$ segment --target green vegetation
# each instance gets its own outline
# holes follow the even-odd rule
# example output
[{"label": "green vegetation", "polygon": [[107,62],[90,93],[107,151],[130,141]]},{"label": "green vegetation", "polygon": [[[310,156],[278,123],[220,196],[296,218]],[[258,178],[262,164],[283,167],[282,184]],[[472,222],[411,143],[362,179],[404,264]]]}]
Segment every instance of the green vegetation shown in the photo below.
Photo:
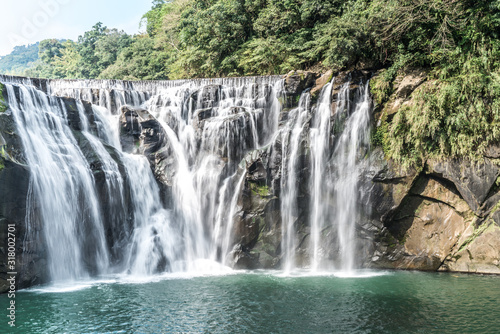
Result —
[{"label": "green vegetation", "polygon": [[251,183],[253,182],[249,183],[251,191],[261,197],[265,197],[270,195],[270,190],[268,186],[266,185],[260,185],[256,183]]},{"label": "green vegetation", "polygon": [[[498,0],[475,1],[467,0],[331,0],[327,1],[319,0],[154,0],[152,9],[143,16],[146,34],[130,36],[115,29],[110,29],[99,23],[79,37],[77,42],[64,43],[49,39],[40,43],[40,64],[60,68],[51,72],[31,71],[35,75],[57,77],[107,78],[124,79],[213,77],[218,76],[264,74],[282,74],[292,70],[315,68],[346,69],[356,67],[388,68],[384,76],[393,80],[398,71],[413,67],[439,68],[439,77],[448,77],[457,73],[459,66],[472,57],[485,57],[491,60],[497,55],[500,19],[500,5]],[[76,65],[78,70],[64,71],[64,67]]]},{"label": "green vegetation", "polygon": [[4,145],[4,141],[0,133],[0,173],[5,167],[4,159],[8,156],[7,155],[5,151]]},{"label": "green vegetation", "polygon": [[26,69],[30,67],[32,63],[38,59],[38,47],[39,43],[26,46],[16,46],[11,54],[0,58],[0,73],[4,74],[15,75],[19,75],[23,74]]},{"label": "green vegetation", "polygon": [[384,147],[386,155],[406,165],[420,165],[428,158],[445,156],[479,158],[490,143],[500,142],[498,122],[500,115],[500,0],[284,0],[154,0],[152,9],[143,16],[146,34],[131,36],[99,23],[74,41],[43,40],[39,46],[39,59],[24,73],[28,76],[54,78],[107,78],[133,80],[280,74],[293,70],[315,69],[320,70],[329,68],[335,70],[358,68],[386,69],[372,84],[376,105],[383,106],[393,92],[394,80],[400,74],[413,68],[423,68],[428,75],[428,80],[413,98],[415,103],[402,109],[392,117],[385,118],[381,128],[373,135],[373,142]]},{"label": "green vegetation", "polygon": [[4,86],[1,82],[0,85],[0,113],[1,113],[5,112],[8,108],[8,106],[6,102],[3,94],[4,90]]}]

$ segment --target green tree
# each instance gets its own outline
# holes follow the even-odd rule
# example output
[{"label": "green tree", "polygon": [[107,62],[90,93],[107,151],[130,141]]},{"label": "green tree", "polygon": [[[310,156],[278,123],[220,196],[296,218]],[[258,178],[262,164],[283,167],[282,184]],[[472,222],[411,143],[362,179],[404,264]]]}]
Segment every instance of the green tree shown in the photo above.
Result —
[{"label": "green tree", "polygon": [[79,65],[80,71],[84,78],[96,78],[100,73],[103,70],[97,65],[100,59],[96,52],[96,45],[100,38],[106,35],[106,27],[100,22],[99,22],[93,26],[91,30],[86,32],[78,38],[78,50],[81,57]]},{"label": "green tree", "polygon": [[39,59],[43,62],[49,64],[51,63],[56,56],[61,56],[61,49],[63,49],[63,45],[62,44],[59,40],[55,39],[47,39],[42,41],[41,41],[39,45]]},{"label": "green tree", "polygon": [[16,46],[12,52],[4,57],[0,57],[0,73],[5,74],[18,75],[22,75],[24,71],[32,65],[37,59],[38,61],[39,43],[29,45],[25,46]]},{"label": "green tree", "polygon": [[123,31],[119,31],[116,29],[107,29],[104,34],[99,37],[95,44],[95,55],[98,60],[96,64],[99,70],[99,73],[106,68],[114,63],[117,59],[118,54],[125,48],[129,46],[132,42],[132,38]]},{"label": "green tree", "polygon": [[[251,23],[245,9],[243,0],[219,0],[208,8],[197,10],[193,7],[186,8],[182,15],[179,34],[180,44],[180,50],[178,59],[171,69],[176,72],[176,76],[182,77],[189,76],[219,76],[238,73],[238,60],[234,54],[242,44],[246,42],[251,32]],[[209,4],[204,2],[202,8]]]},{"label": "green tree", "polygon": [[117,61],[106,69],[100,74],[99,78],[104,79],[140,80],[155,80],[168,79],[168,70],[166,66],[169,60],[168,53],[161,50],[157,50],[154,45],[155,41],[147,36],[136,36],[131,45],[123,50],[118,56]]},{"label": "green tree", "polygon": [[81,57],[78,51],[78,47],[76,43],[70,40],[63,42],[63,47],[64,47],[61,51],[61,56],[56,56],[53,62],[54,71],[55,75],[61,78],[74,79],[81,78],[81,72],[79,67],[81,59]]}]

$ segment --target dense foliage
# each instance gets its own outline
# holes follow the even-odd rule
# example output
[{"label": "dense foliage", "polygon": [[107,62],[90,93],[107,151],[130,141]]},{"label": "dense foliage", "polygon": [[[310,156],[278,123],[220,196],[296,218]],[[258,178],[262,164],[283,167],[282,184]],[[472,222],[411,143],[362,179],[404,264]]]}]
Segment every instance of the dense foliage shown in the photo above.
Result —
[{"label": "dense foliage", "polygon": [[38,58],[38,47],[39,43],[26,46],[16,46],[13,51],[13,52],[6,56],[0,58],[0,73],[13,75],[17,75],[21,74],[35,62]]},{"label": "dense foliage", "polygon": [[395,37],[408,35],[406,44],[399,43],[400,52],[394,54],[394,60],[377,85],[379,89],[378,102],[383,102],[391,92],[392,81],[397,73],[411,66],[424,66],[429,70],[428,81],[416,92],[412,104],[401,108],[391,121],[385,119],[378,131],[382,132],[380,138],[387,155],[406,165],[420,165],[428,158],[455,157],[466,157],[480,160],[489,144],[500,144],[500,1],[450,1],[414,0],[394,11],[393,25],[386,32],[389,43]]},{"label": "dense foliage", "polygon": [[392,119],[386,119],[377,136],[389,157],[410,164],[419,163],[431,156],[480,156],[488,144],[499,141],[498,129],[500,84],[500,0],[201,0],[154,0],[151,10],[144,15],[144,34],[131,36],[98,23],[75,42],[51,40],[40,42],[39,58],[26,75],[59,78],[169,79],[242,75],[281,74],[293,69],[314,69],[385,68],[376,99],[383,104],[392,92],[393,81],[398,74],[412,68],[424,68],[429,74],[428,84],[422,86],[413,106],[404,108]]},{"label": "dense foliage", "polygon": [[[88,78],[106,77],[138,79],[153,78],[176,78],[285,73],[290,70],[312,68],[390,67],[389,75],[395,75],[399,69],[418,66],[423,67],[447,66],[451,58],[464,57],[479,52],[478,48],[483,46],[491,51],[499,36],[499,0],[473,1],[469,0],[232,0],[153,0],[152,9],[144,15],[145,34],[130,36],[115,29],[110,29],[99,23],[79,37],[77,42],[64,43],[56,40],[47,40],[40,43],[39,69],[32,71],[32,75],[55,77],[74,76]],[[65,71],[64,63],[71,67],[76,63],[80,73],[70,74],[73,70]],[[447,68],[449,74],[457,69]]]}]

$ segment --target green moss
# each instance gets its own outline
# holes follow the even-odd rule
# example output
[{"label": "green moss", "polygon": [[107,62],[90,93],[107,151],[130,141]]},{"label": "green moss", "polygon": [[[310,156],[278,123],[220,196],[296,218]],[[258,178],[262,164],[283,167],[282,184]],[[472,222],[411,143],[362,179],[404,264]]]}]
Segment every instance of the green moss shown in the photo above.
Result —
[{"label": "green moss", "polygon": [[327,83],[331,82],[334,76],[333,72],[333,70],[328,78],[329,79],[325,82],[329,82]]},{"label": "green moss", "polygon": [[390,150],[388,139],[388,132],[389,124],[387,121],[387,115],[384,113],[381,118],[377,127],[371,131],[371,143],[372,147],[381,147],[383,150],[386,156],[389,154]]},{"label": "green moss", "polygon": [[7,157],[7,154],[5,150],[5,148],[2,144],[2,146],[0,146],[0,173],[5,167],[4,159]]},{"label": "green moss", "polygon": [[300,101],[300,97],[302,97],[300,95],[296,95],[294,98],[295,101],[294,101],[296,105],[298,105]]},{"label": "green moss", "polygon": [[427,159],[463,158],[475,161],[482,161],[484,152],[488,146],[497,142],[500,135],[500,66],[490,57],[482,57],[478,54],[489,52],[487,50],[478,50],[476,55],[464,58],[459,55],[444,68],[431,71],[428,76],[429,80],[413,94],[411,103],[399,108],[388,128],[387,136],[389,152],[388,156],[403,165],[417,166]]},{"label": "green moss", "polygon": [[266,185],[262,185],[262,186],[255,183],[250,183],[250,188],[252,192],[260,196],[261,197],[265,197],[270,195],[270,190],[268,186]]},{"label": "green moss", "polygon": [[78,111],[75,104],[71,102],[67,102],[69,103],[65,103],[66,107],[70,110],[68,111],[74,112]]},{"label": "green moss", "polygon": [[4,86],[1,82],[0,84],[0,113],[2,113],[6,111],[8,107],[7,101],[6,103],[3,93],[4,91]]},{"label": "green moss", "polygon": [[381,105],[386,102],[389,98],[393,91],[393,84],[392,86],[393,77],[392,72],[386,70],[382,70],[379,75],[375,77],[370,80],[370,91],[373,97],[373,99],[376,105]]}]

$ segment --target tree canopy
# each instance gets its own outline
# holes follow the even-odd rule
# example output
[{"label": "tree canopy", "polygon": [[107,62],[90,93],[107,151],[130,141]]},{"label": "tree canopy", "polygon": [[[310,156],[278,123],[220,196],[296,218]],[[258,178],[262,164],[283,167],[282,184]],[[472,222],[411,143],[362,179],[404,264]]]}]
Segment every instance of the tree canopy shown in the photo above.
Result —
[{"label": "tree canopy", "polygon": [[0,71],[19,71],[29,66],[24,75],[51,78],[98,78],[143,80],[252,75],[284,74],[290,70],[311,69],[386,69],[377,80],[376,99],[383,104],[392,92],[392,86],[397,74],[413,68],[424,68],[433,84],[425,87],[412,107],[404,107],[392,120],[385,123],[377,137],[386,150],[387,155],[397,160],[414,162],[429,156],[472,156],[482,154],[489,143],[500,142],[500,65],[500,0],[199,0],[154,0],[150,11],[144,14],[142,23],[146,33],[132,36],[98,23],[75,41],[46,40],[35,46],[19,47],[10,55],[0,59]]}]

